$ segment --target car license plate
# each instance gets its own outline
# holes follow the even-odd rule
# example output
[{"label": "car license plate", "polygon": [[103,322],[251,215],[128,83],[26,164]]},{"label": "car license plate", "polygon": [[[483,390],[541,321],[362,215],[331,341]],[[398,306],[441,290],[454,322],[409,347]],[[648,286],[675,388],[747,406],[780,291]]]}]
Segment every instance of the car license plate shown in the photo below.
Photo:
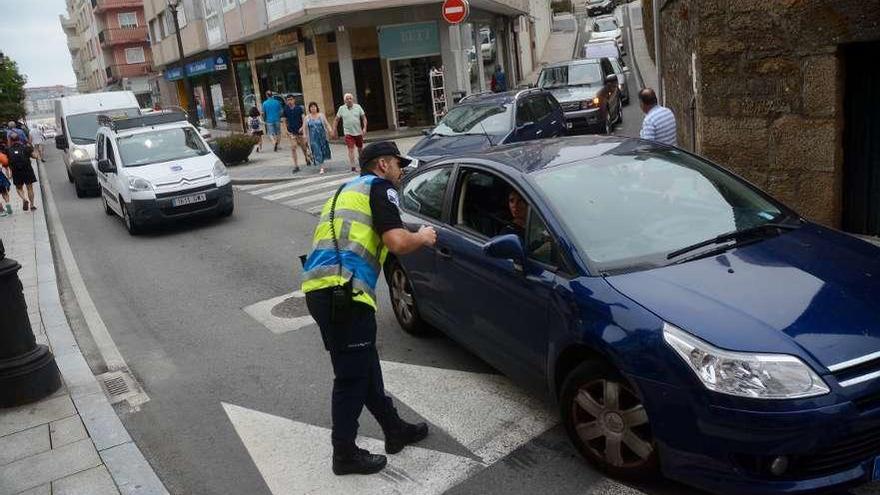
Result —
[{"label": "car license plate", "polygon": [[194,195],[175,198],[172,201],[172,206],[175,207],[183,206],[206,201],[206,194],[203,193]]},{"label": "car license plate", "polygon": [[877,457],[874,459],[871,480],[874,481],[880,480],[880,457]]}]

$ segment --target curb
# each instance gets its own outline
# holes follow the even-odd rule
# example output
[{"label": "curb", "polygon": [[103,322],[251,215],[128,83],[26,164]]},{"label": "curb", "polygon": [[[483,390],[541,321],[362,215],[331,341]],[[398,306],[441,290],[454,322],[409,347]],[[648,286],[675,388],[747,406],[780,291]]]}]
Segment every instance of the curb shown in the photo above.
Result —
[{"label": "curb", "polygon": [[628,50],[630,53],[630,61],[633,67],[640,90],[645,88],[645,85],[637,59],[635,52],[633,41],[633,32],[632,23],[630,17],[630,3],[623,4],[624,5],[628,38]]},{"label": "curb", "polygon": [[[50,208],[57,219],[57,211],[49,184],[41,178],[45,176],[43,164],[38,164],[39,186],[35,191],[43,208],[43,214],[35,216],[35,236],[38,292],[40,311],[47,337],[71,398],[95,448],[122,495],[168,495],[168,492],[125,428],[89,367],[79,348],[62,307],[55,269],[55,259],[52,250],[53,242],[63,258],[60,246],[51,240],[48,229]],[[53,225],[53,230],[64,228],[59,225]]]}]

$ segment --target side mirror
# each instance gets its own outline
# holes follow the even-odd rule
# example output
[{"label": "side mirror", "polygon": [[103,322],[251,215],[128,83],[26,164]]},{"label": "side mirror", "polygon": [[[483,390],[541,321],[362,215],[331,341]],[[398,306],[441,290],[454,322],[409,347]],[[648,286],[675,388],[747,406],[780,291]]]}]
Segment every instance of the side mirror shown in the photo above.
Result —
[{"label": "side mirror", "polygon": [[55,138],[55,143],[56,149],[63,150],[69,149],[68,148],[68,143],[65,135],[57,135]]},{"label": "side mirror", "polygon": [[116,173],[117,169],[110,161],[106,159],[102,159],[97,162],[98,170],[103,173]]},{"label": "side mirror", "polygon": [[606,76],[605,80],[606,84],[615,85],[619,84],[618,83],[618,78],[616,74],[611,74],[607,76]]},{"label": "side mirror", "polygon": [[482,247],[483,253],[490,257],[501,259],[509,259],[513,260],[515,264],[521,264],[525,256],[522,245],[518,236],[513,234],[507,234],[492,238]]}]

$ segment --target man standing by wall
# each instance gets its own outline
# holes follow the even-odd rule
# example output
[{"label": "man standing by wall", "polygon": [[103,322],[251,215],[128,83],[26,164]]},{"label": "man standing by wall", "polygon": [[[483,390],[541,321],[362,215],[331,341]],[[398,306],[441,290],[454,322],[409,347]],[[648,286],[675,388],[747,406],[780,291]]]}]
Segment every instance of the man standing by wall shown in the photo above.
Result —
[{"label": "man standing by wall", "polygon": [[390,397],[386,396],[376,345],[376,303],[375,289],[387,252],[401,256],[435,244],[437,235],[432,227],[423,226],[415,233],[408,231],[402,223],[396,187],[401,183],[402,168],[408,164],[394,143],[385,141],[372,144],[363,149],[360,160],[362,175],[339,188],[323,207],[320,223],[315,229],[312,251],[304,263],[302,290],[310,313],[318,324],[325,347],[329,351],[334,373],[332,400],[332,469],[335,474],[371,474],[382,470],[387,462],[386,457],[358,448],[355,442],[359,417],[365,404],[385,433],[385,453],[396,454],[407,445],[424,439],[429,432],[426,423],[410,424],[401,419]]},{"label": "man standing by wall", "polygon": [[283,109],[283,119],[285,122],[286,132],[291,140],[291,150],[294,166],[293,173],[299,172],[300,168],[298,164],[297,147],[301,148],[307,166],[311,164],[311,156],[308,145],[302,133],[303,117],[305,113],[305,108],[301,105],[297,104],[295,96],[289,95],[286,99],[286,104]]},{"label": "man standing by wall", "polygon": [[273,150],[277,152],[279,143],[280,124],[282,113],[282,105],[273,95],[271,90],[266,92],[266,98],[262,103],[264,118],[266,126],[266,132],[273,144]]},{"label": "man standing by wall", "polygon": [[363,138],[367,131],[367,119],[364,111],[359,104],[354,103],[354,96],[350,93],[345,93],[344,98],[345,104],[339,107],[332,127],[336,129],[340,120],[342,120],[344,137],[347,147],[352,172],[356,171],[355,147],[358,151],[358,160],[363,149]]},{"label": "man standing by wall", "polygon": [[671,110],[658,104],[657,96],[653,89],[649,88],[644,88],[639,92],[640,106],[645,115],[640,134],[641,139],[651,140],[670,145],[677,146],[677,137],[675,116]]}]

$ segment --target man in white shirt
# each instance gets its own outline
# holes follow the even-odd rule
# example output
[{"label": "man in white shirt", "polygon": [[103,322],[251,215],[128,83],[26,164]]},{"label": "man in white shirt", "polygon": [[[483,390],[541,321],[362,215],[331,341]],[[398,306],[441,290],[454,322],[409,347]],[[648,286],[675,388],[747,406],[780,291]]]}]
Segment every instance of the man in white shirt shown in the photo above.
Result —
[{"label": "man in white shirt", "polygon": [[651,140],[674,146],[677,145],[677,137],[675,116],[671,110],[658,104],[657,96],[653,89],[649,88],[645,88],[639,92],[640,106],[645,115],[640,134],[641,139]]}]

